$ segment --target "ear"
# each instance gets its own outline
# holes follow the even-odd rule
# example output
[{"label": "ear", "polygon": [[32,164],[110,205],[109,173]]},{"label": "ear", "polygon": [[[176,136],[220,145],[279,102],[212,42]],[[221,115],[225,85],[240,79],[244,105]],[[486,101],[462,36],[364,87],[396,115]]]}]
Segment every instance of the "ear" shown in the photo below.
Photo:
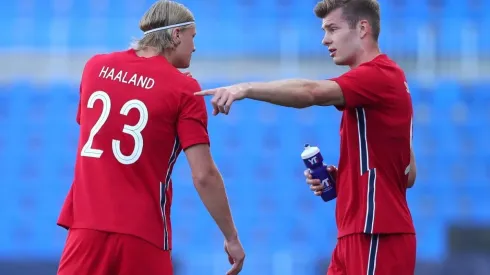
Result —
[{"label": "ear", "polygon": [[358,22],[357,27],[360,37],[363,38],[369,33],[371,32],[371,27],[368,21],[368,20],[363,19]]},{"label": "ear", "polygon": [[181,37],[182,33],[180,28],[176,28],[172,30],[172,41],[173,41],[175,45],[179,45],[181,41]]},{"label": "ear", "polygon": [[176,28],[172,30],[172,37],[175,41],[175,39],[180,39],[181,34],[181,30],[180,28]]}]

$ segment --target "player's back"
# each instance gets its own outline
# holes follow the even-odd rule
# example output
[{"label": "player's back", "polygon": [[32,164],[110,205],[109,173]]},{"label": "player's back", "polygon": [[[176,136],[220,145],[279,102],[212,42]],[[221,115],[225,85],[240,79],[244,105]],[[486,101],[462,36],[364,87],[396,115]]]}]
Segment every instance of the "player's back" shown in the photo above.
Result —
[{"label": "player's back", "polygon": [[[182,116],[182,110],[187,98],[193,96],[193,92],[200,89],[196,81],[182,74],[161,56],[146,58],[137,56],[134,50],[95,56],[87,62],[82,78],[79,112],[77,118],[80,124],[80,136],[77,160],[73,185],[62,212],[59,223],[65,227],[94,229],[136,235],[166,249],[170,249],[171,232],[169,219],[172,190],[170,177],[172,168],[182,147],[178,137],[179,120]],[[196,111],[203,109],[203,102]]]},{"label": "player's back", "polygon": [[346,107],[343,113],[341,131],[341,154],[339,164],[338,184],[337,217],[340,236],[356,233],[414,233],[414,228],[406,200],[406,192],[410,159],[412,124],[412,106],[411,99],[403,71],[390,59],[384,55],[380,55],[372,61],[366,63],[340,77],[336,80],[342,88],[346,102]]}]

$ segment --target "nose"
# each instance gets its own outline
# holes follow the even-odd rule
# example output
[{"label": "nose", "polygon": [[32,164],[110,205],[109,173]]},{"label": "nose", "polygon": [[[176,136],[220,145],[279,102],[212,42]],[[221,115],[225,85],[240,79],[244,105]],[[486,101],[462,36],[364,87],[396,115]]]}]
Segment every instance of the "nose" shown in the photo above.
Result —
[{"label": "nose", "polygon": [[332,44],[332,40],[331,40],[330,36],[326,35],[328,34],[326,32],[322,40],[322,44],[326,46],[330,46],[328,45]]}]

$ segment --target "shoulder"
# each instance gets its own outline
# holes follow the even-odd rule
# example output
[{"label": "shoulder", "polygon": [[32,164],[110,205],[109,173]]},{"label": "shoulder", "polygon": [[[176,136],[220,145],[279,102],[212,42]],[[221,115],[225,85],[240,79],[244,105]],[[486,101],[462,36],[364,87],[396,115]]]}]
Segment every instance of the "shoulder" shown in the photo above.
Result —
[{"label": "shoulder", "polygon": [[197,92],[201,90],[201,87],[198,81],[195,79],[189,76],[182,74],[181,74],[183,86],[184,87],[183,92],[187,94],[193,95],[196,91]]},{"label": "shoulder", "polygon": [[171,76],[173,84],[174,90],[178,94],[180,98],[185,100],[192,99],[196,100],[203,97],[194,96],[195,92],[201,91],[201,86],[197,80],[189,76],[182,73],[176,69],[174,73]]},{"label": "shoulder", "polygon": [[85,74],[90,72],[94,70],[95,69],[100,69],[100,65],[106,63],[106,61],[114,57],[114,53],[100,53],[98,54],[92,55],[86,62],[84,66],[83,73]]},{"label": "shoulder", "polygon": [[387,68],[392,67],[385,60],[382,56],[379,56],[374,59],[368,62],[364,63],[353,69],[344,74],[353,74],[358,76],[358,77],[367,81],[379,80],[384,78],[384,72]]},{"label": "shoulder", "polygon": [[372,77],[375,77],[379,79],[383,80],[384,83],[389,84],[396,82],[405,81],[405,74],[402,68],[393,60],[386,55],[382,54],[370,63],[370,67],[373,73]]},{"label": "shoulder", "polygon": [[105,61],[108,59],[110,59],[116,57],[120,53],[118,52],[112,52],[110,53],[100,53],[93,55],[87,60],[86,65],[90,65],[104,61]]},{"label": "shoulder", "polygon": [[198,81],[193,78],[186,75],[182,75],[185,77],[183,81],[183,88],[181,91],[181,98],[182,102],[187,102],[187,103],[191,102],[192,104],[196,104],[200,106],[205,106],[205,102],[203,97],[197,96],[193,94],[202,90],[200,85],[199,85]]},{"label": "shoulder", "polygon": [[392,90],[394,88],[398,88],[405,80],[405,75],[402,69],[398,65],[398,64],[387,56],[383,54],[370,61],[362,64],[358,67],[346,73],[366,86],[373,89],[380,90],[379,92]]},{"label": "shoulder", "polygon": [[201,90],[201,87],[197,80],[187,75],[180,72],[180,71],[176,69],[169,73],[168,78],[171,80],[171,84],[169,86],[172,90],[172,94],[174,94],[176,100],[180,103],[178,104],[182,106],[198,104],[200,105],[204,105],[204,98],[193,94]]},{"label": "shoulder", "polygon": [[192,113],[194,114],[198,114],[201,116],[206,117],[206,105],[204,97],[195,95],[196,92],[201,91],[201,87],[197,80],[182,73],[181,84],[181,88],[179,91],[179,102],[180,110],[186,114]]}]

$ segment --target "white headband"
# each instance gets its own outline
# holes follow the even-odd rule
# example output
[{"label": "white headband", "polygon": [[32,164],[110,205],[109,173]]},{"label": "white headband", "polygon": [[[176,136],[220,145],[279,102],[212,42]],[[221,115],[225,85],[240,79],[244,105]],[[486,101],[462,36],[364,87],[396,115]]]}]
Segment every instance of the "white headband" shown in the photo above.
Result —
[{"label": "white headband", "polygon": [[144,31],[144,35],[146,35],[150,33],[162,30],[164,30],[187,25],[193,24],[196,22],[190,21],[189,22],[185,22],[171,25],[161,27],[149,30],[145,32]]}]

